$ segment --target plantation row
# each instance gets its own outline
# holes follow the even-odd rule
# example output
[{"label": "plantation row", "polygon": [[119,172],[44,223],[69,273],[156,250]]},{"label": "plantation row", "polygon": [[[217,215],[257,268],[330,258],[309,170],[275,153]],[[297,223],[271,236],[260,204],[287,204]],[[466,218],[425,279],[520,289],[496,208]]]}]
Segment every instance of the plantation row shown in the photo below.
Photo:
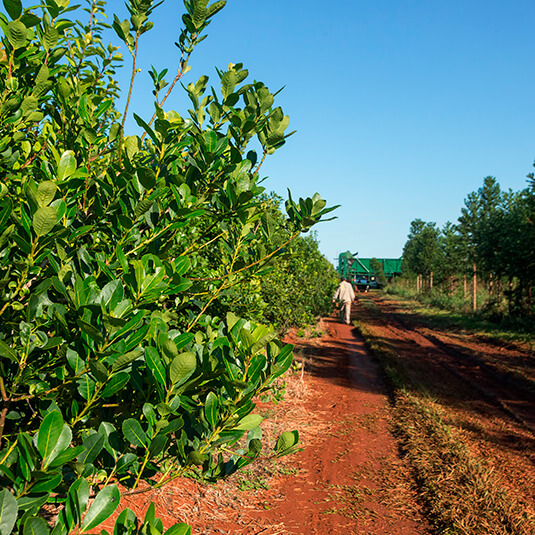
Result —
[{"label": "plantation row", "polygon": [[[189,69],[189,58],[224,1],[186,0],[183,28],[177,36],[177,74],[152,69],[154,117],[133,116],[144,134],[128,136],[123,127],[130,110],[131,89],[138,75],[136,64],[156,6],[152,0],[128,0],[126,19],[108,14],[103,0],[85,0],[83,11],[66,0],[45,0],[37,7],[24,7],[20,0],[3,0],[4,14],[0,13],[0,374],[0,535],[90,532],[115,511],[125,490],[156,488],[188,472],[211,482],[229,476],[266,451],[253,400],[290,367],[293,347],[278,341],[278,329],[308,321],[328,308],[336,281],[333,269],[320,254],[314,236],[300,237],[332,210],[319,196],[285,202],[286,215],[279,208],[280,200],[259,186],[262,162],[286,142],[289,119],[274,102],[274,94],[261,82],[247,83],[248,73],[242,64],[231,64],[210,87],[207,75],[184,87],[193,107],[184,115],[164,109],[168,96]],[[163,526],[152,506],[143,520],[127,509],[117,518],[115,533],[162,533]],[[298,432],[287,430],[267,450],[273,456],[296,451]],[[115,73],[124,60],[132,73],[123,111],[118,109],[119,88]],[[114,32],[123,43],[126,59],[107,40],[107,32]],[[60,509],[49,525],[42,514],[52,503]],[[177,525],[166,532],[175,535],[191,532],[187,525]],[[253,139],[260,152],[247,149]]]},{"label": "plantation row", "polygon": [[446,304],[452,304],[470,301],[474,311],[482,305],[487,312],[497,317],[532,318],[534,313],[535,267],[535,177],[530,173],[527,188],[518,192],[503,192],[495,178],[486,176],[482,187],[467,196],[456,225],[449,222],[440,230],[434,223],[417,219],[412,222],[409,235],[403,251],[403,263],[404,273],[417,282],[419,291],[441,293]]}]

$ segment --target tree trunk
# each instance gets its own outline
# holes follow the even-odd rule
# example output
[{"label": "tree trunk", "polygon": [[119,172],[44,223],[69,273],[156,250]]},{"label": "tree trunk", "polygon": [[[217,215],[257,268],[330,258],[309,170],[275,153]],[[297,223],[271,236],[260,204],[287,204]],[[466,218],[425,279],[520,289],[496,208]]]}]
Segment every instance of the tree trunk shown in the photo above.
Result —
[{"label": "tree trunk", "polygon": [[466,299],[467,295],[467,279],[466,274],[464,274],[463,283],[463,290],[464,290],[463,294],[463,298]]},{"label": "tree trunk", "polygon": [[433,289],[433,273],[431,270],[430,277],[430,291],[434,290]]},{"label": "tree trunk", "polygon": [[475,312],[477,309],[477,269],[475,261],[473,264],[473,311]]}]

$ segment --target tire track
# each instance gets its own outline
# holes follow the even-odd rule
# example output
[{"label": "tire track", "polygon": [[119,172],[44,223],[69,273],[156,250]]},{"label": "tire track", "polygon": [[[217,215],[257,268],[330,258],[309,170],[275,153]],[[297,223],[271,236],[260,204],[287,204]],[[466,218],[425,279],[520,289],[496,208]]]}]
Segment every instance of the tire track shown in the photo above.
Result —
[{"label": "tire track", "polygon": [[[395,332],[396,336],[425,348],[431,353],[437,364],[478,393],[483,400],[497,408],[522,426],[535,436],[535,393],[528,387],[533,384],[526,379],[516,380],[514,373],[505,371],[486,361],[484,357],[469,350],[462,350],[441,338],[441,332],[417,325],[413,320],[407,321],[398,314],[390,304],[383,300],[378,296],[372,295],[368,297],[376,306],[385,320],[385,325]],[[470,345],[475,344],[474,340],[470,340]],[[483,347],[480,354],[484,354]]]}]

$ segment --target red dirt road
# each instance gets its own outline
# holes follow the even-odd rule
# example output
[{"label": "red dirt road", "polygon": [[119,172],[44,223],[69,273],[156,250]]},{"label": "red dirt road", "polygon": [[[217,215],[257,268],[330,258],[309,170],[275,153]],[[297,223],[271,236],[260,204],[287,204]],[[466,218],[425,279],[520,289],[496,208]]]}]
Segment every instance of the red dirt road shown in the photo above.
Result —
[{"label": "red dirt road", "polygon": [[309,359],[309,396],[304,406],[310,418],[310,427],[323,430],[309,437],[306,428],[302,430],[304,450],[293,460],[300,470],[296,478],[285,478],[279,487],[282,495],[263,516],[284,527],[290,534],[378,534],[415,535],[429,533],[416,507],[414,498],[408,485],[409,477],[399,457],[396,443],[390,432],[390,415],[386,388],[377,365],[369,355],[362,340],[353,327],[328,319],[325,323],[329,335],[321,341],[321,350]]}]

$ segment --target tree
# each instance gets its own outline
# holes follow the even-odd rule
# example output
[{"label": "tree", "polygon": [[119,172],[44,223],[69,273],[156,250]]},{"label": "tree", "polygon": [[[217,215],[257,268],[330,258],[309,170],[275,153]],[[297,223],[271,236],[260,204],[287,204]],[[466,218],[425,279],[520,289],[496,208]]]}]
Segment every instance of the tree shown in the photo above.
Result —
[{"label": "tree", "polygon": [[441,265],[440,232],[437,228],[434,222],[427,223],[419,219],[412,221],[408,238],[403,251],[403,261],[404,269],[410,274],[423,276],[429,280],[429,285],[432,286],[432,279],[433,275]]},{"label": "tree", "polygon": [[370,267],[373,272],[376,276],[378,281],[381,285],[387,284],[387,280],[385,274],[384,275],[383,265],[376,257],[370,259]]},{"label": "tree", "polygon": [[[248,73],[242,64],[231,64],[210,88],[206,75],[184,87],[192,103],[188,118],[164,107],[167,97],[189,68],[188,60],[214,15],[224,7],[225,1],[188,0],[177,45],[180,54],[175,78],[168,84],[166,71],[152,70],[155,113],[151,119],[133,115],[144,135],[128,135],[123,129],[130,105],[128,96],[123,113],[117,110],[118,85],[113,77],[122,60],[115,47],[102,44],[108,28],[103,0],[87,1],[84,20],[73,19],[77,9],[66,0],[47,0],[35,8],[24,8],[19,0],[3,0],[7,15],[1,15],[0,82],[0,287],[0,392],[3,400],[0,415],[0,509],[11,513],[2,519],[2,532],[50,531],[38,513],[46,501],[60,500],[63,504],[53,535],[90,531],[111,514],[120,500],[119,486],[137,490],[143,480],[153,489],[186,472],[214,482],[253,461],[261,450],[260,416],[253,414],[255,398],[291,365],[292,347],[279,342],[274,329],[230,314],[218,318],[220,300],[244,279],[260,274],[283,249],[331,210],[319,196],[287,202],[286,239],[281,243],[274,241],[272,220],[265,214],[259,173],[264,160],[286,142],[289,119],[274,103],[274,95],[262,82],[247,83]],[[131,56],[131,88],[144,35],[152,29],[151,15],[158,5],[151,0],[128,0],[128,19],[114,16],[112,26]],[[130,511],[119,516],[119,532],[160,532],[164,528],[151,511],[140,527]],[[298,433],[286,431],[275,444],[276,455],[295,451]],[[87,510],[90,488],[99,490],[93,505]],[[254,138],[262,154],[247,148]],[[173,530],[174,534],[189,532],[186,525]]]}]

